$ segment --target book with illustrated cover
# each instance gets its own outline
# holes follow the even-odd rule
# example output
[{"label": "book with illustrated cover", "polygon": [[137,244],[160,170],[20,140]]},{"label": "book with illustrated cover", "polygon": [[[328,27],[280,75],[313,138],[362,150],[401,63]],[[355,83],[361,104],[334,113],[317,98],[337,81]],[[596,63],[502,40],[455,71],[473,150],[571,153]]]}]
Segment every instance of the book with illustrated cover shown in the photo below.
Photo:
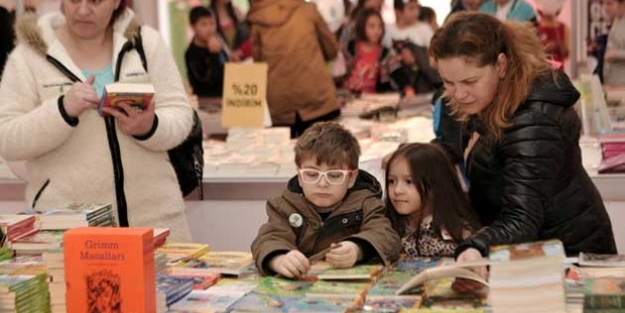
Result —
[{"label": "book with illustrated cover", "polygon": [[359,298],[363,297],[367,289],[371,284],[370,282],[356,281],[337,281],[319,280],[313,284],[311,288],[306,293],[306,297],[340,297],[352,299]]},{"label": "book with illustrated cover", "polygon": [[126,228],[100,227],[80,227],[66,231],[63,240],[65,266],[65,277],[67,284],[67,313],[102,312],[155,312],[156,301],[155,297],[156,283],[153,243],[153,229],[148,227]]},{"label": "book with illustrated cover", "polygon": [[98,111],[102,116],[107,116],[109,115],[103,111],[103,107],[119,108],[119,103],[123,102],[127,103],[133,108],[137,110],[143,110],[149,105],[153,98],[155,93],[154,85],[146,83],[114,83],[112,84],[107,84],[104,89],[104,93],[100,100]]},{"label": "book with illustrated cover", "polygon": [[[415,270],[409,271],[399,271],[391,270],[382,273],[381,277],[379,277],[372,288],[370,288],[367,294],[367,297],[374,296],[390,296],[395,295],[397,290],[408,281],[415,275],[419,272]],[[422,291],[418,287],[410,290],[405,294],[418,294]]]},{"label": "book with illustrated cover", "polygon": [[438,266],[441,262],[442,259],[439,257],[432,257],[434,258],[426,257],[414,257],[412,258],[405,256],[399,260],[393,268],[393,270],[398,271],[410,270],[411,271],[417,270],[418,271]]},{"label": "book with illustrated cover", "polygon": [[248,293],[258,287],[262,280],[252,279],[242,279],[222,278],[213,286],[207,289],[207,292],[214,294],[230,294],[243,295]]},{"label": "book with illustrated cover", "polygon": [[354,300],[338,297],[327,297],[323,298],[315,297],[305,297],[296,302],[288,309],[287,313],[321,313],[325,312],[334,313],[339,313],[346,312],[356,306],[356,302]]},{"label": "book with illustrated cover", "polygon": [[178,301],[192,291],[194,282],[193,278],[185,277],[177,277],[168,275],[158,274],[156,277],[156,291],[160,294],[164,295],[165,300],[167,307]]},{"label": "book with illustrated cover", "polygon": [[187,274],[169,274],[172,276],[190,278],[194,280],[193,287],[194,290],[203,290],[207,288],[216,284],[220,277],[218,273],[194,274],[195,275]]},{"label": "book with illustrated cover", "polygon": [[186,258],[197,258],[210,251],[210,247],[208,244],[194,243],[166,243],[156,249],[157,252],[165,254],[167,256],[168,264],[173,265]]},{"label": "book with illustrated cover", "polygon": [[312,282],[304,281],[299,281],[293,280],[274,277],[267,277],[253,290],[256,292],[262,294],[270,294],[283,296],[288,297],[304,297],[313,284]]},{"label": "book with illustrated cover", "polygon": [[540,241],[507,245],[490,246],[489,260],[497,262],[503,262],[524,260],[528,260],[536,258],[552,257],[564,259],[565,254],[562,242],[558,240],[548,240],[544,241]]},{"label": "book with illustrated cover", "polygon": [[580,266],[601,267],[625,267],[625,255],[602,254],[586,253],[580,252],[578,262]]},{"label": "book with illustrated cover", "polygon": [[236,302],[239,298],[238,296],[230,295],[216,295],[208,293],[204,290],[194,290],[188,294],[182,299],[171,306],[171,310],[185,310],[193,312],[202,312],[219,313],[226,312],[230,306]]},{"label": "book with illustrated cover", "polygon": [[263,294],[252,292],[245,295],[236,302],[232,307],[231,313],[285,313],[289,307],[301,299],[297,297],[287,297],[270,294]]},{"label": "book with illustrated cover", "polygon": [[[396,292],[397,295],[402,294],[425,283],[426,281],[445,278],[461,278],[473,280],[482,284],[487,287],[489,282],[486,282],[484,278],[466,267],[475,266],[476,263],[460,263],[452,265],[442,266],[430,268],[423,270],[414,276],[400,287]],[[481,264],[486,265],[487,263]]]},{"label": "book with illustrated cover", "polygon": [[40,230],[20,238],[11,244],[11,248],[18,251],[41,251],[58,248],[62,246],[63,242],[63,238],[64,230]]},{"label": "book with illustrated cover", "polygon": [[361,311],[364,312],[387,313],[394,313],[398,312],[401,308],[419,308],[422,300],[421,296],[416,295],[406,296],[373,296],[367,295],[366,299]]},{"label": "book with illustrated cover", "polygon": [[0,242],[0,247],[4,246],[8,246],[10,243],[23,236],[33,232],[35,228],[36,217],[31,215],[15,214],[0,214],[0,231],[2,231],[2,238]]},{"label": "book with illustrated cover", "polygon": [[328,262],[320,261],[312,265],[308,275],[317,277],[320,280],[370,280],[380,273],[384,266],[380,264],[366,264],[356,265],[350,268],[337,269],[332,267]]},{"label": "book with illustrated cover", "polygon": [[253,262],[252,254],[248,252],[228,251],[210,251],[199,258],[203,261],[211,268],[216,269],[219,273],[227,275],[241,275]]},{"label": "book with illustrated cover", "polygon": [[606,310],[614,310],[620,312],[625,311],[625,277],[598,277],[585,280],[583,293],[584,295],[584,312],[592,310],[605,310],[603,312],[609,312]]}]

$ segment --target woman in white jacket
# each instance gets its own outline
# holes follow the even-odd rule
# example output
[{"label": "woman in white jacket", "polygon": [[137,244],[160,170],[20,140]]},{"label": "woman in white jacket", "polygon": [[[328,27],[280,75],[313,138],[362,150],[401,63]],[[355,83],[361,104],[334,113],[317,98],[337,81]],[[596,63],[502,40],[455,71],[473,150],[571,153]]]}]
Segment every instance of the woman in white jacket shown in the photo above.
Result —
[{"label": "woman in white jacket", "polygon": [[[112,202],[120,226],[138,226],[167,227],[171,229],[170,241],[187,241],[191,240],[182,197],[174,171],[169,161],[167,151],[181,143],[190,132],[193,121],[192,109],[189,104],[177,69],[170,52],[156,31],[148,27],[140,28],[131,11],[122,0],[62,0],[61,13],[51,13],[40,18],[26,17],[18,23],[16,31],[20,43],[9,57],[0,86],[0,156],[7,160],[26,160],[29,173],[25,198],[34,210],[45,210],[71,202]],[[115,82],[148,82],[153,84],[156,92],[154,100],[145,110],[138,112],[124,104],[121,111],[107,110],[109,117],[101,117],[96,109],[105,84]],[[140,32],[147,62],[145,70],[134,44],[137,32]]]}]

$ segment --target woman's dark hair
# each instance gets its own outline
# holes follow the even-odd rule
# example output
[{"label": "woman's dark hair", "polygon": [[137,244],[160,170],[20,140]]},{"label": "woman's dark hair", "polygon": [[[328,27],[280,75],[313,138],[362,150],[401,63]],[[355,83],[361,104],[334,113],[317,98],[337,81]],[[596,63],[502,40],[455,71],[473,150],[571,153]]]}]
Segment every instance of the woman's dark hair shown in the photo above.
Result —
[{"label": "woman's dark hair", "polygon": [[411,2],[417,2],[418,4],[418,0],[394,0],[393,7],[394,5],[394,10],[401,11],[403,11],[406,4],[410,3]]},{"label": "woman's dark hair", "polygon": [[421,6],[420,8],[420,12],[418,18],[419,21],[424,22],[430,23],[431,21],[436,19],[436,15],[435,11],[431,8],[426,6]]},{"label": "woman's dark hair", "polygon": [[[233,23],[235,28],[236,29],[240,22],[235,10],[235,8],[232,2],[233,1],[228,1],[225,5],[228,16],[229,16]],[[219,12],[217,6],[217,2],[220,0],[211,0],[209,6],[215,13],[216,24],[218,33],[224,38],[226,38],[221,27]]]},{"label": "woman's dark hair", "polygon": [[109,24],[111,25],[117,21],[117,20],[123,13],[126,10],[127,6],[127,1],[125,0],[121,0],[118,7],[113,11],[110,22]]},{"label": "woman's dark hair", "polygon": [[192,8],[189,14],[189,24],[194,25],[199,19],[208,17],[209,18],[210,18],[214,16],[213,12],[209,9],[203,6],[197,6]]},{"label": "woman's dark hair", "polygon": [[381,14],[377,11],[373,9],[366,9],[359,15],[356,21],[355,32],[356,37],[356,41],[368,41],[366,33],[366,26],[367,22],[370,17],[375,16],[380,20],[382,29],[382,35],[380,38],[378,44],[382,40],[385,30],[384,23]]},{"label": "woman's dark hair", "polygon": [[[548,61],[540,40],[536,34],[534,29],[522,23],[501,22],[497,18],[483,13],[465,12],[458,12],[453,15],[443,26],[436,31],[430,43],[429,53],[437,60],[452,58],[463,58],[468,62],[472,62],[479,67],[497,64],[500,55],[505,56],[507,61],[505,72],[499,83],[492,104],[479,114],[490,135],[495,138],[500,138],[504,128],[508,127],[510,118],[526,98],[535,80],[550,73],[555,73]],[[447,96],[450,100],[453,113],[465,121],[469,117],[460,113],[458,104]]]},{"label": "woman's dark hair", "polygon": [[[462,189],[457,172],[445,152],[438,146],[434,144],[412,143],[401,146],[393,153],[387,164],[385,174],[385,182],[387,215],[391,222],[394,229],[403,237],[407,235],[406,228],[410,217],[398,214],[388,195],[391,191],[389,187],[389,174],[391,166],[397,161],[402,159],[407,162],[411,172],[412,184],[417,190],[421,198],[422,207],[416,225],[419,226],[427,212],[432,214],[432,227],[438,234],[443,229],[448,232],[456,243],[464,241],[463,234],[464,230],[473,233],[478,230],[480,224],[476,214],[472,209],[468,197]],[[423,212],[426,208],[432,211]]]},{"label": "woman's dark hair", "polygon": [[[356,5],[351,12],[350,19],[350,20],[354,21],[357,20],[360,15],[366,10],[365,5],[369,0],[358,0],[357,4]],[[378,11],[378,12],[381,11],[381,6]]]}]

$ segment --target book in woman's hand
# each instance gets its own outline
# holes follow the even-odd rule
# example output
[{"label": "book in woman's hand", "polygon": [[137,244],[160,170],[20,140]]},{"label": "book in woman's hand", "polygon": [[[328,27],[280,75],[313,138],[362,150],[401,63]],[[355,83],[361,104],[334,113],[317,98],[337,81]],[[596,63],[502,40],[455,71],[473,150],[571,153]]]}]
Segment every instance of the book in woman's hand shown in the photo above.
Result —
[{"label": "book in woman's hand", "polygon": [[155,92],[154,85],[147,83],[113,83],[105,86],[103,95],[100,100],[98,111],[101,116],[106,116],[110,115],[103,111],[103,107],[109,107],[119,109],[119,103],[124,102],[130,105],[133,109],[141,111],[147,107],[154,97]]}]

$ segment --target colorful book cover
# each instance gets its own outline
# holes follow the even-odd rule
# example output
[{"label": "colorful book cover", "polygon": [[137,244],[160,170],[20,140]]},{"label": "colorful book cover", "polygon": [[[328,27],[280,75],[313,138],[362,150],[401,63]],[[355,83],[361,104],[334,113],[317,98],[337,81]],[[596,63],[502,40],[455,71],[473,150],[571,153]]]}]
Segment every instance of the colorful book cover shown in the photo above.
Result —
[{"label": "colorful book cover", "polygon": [[441,258],[437,257],[432,258],[426,257],[415,257],[411,258],[405,256],[397,262],[393,269],[396,271],[404,271],[408,270],[412,271],[416,270],[418,271],[438,266],[441,262]]},{"label": "colorful book cover", "polygon": [[365,302],[361,311],[365,312],[388,313],[394,313],[398,312],[401,308],[419,308],[421,301],[421,297],[416,295],[410,296],[371,296],[367,295]]},{"label": "colorful book cover", "polygon": [[155,90],[153,84],[123,83],[113,83],[105,86],[104,94],[100,100],[98,111],[102,116],[109,116],[103,110],[104,107],[118,108],[119,103],[129,103],[131,107],[137,110],[143,110],[149,105],[153,98],[155,93]]},{"label": "colorful book cover", "polygon": [[216,284],[220,277],[219,273],[208,273],[206,274],[198,274],[194,275],[186,274],[169,274],[172,276],[190,278],[194,280],[193,287],[194,290],[203,290],[207,288]]},{"label": "colorful book cover", "polygon": [[155,251],[167,255],[168,262],[171,266],[176,263],[185,258],[197,258],[208,252],[209,252],[210,248],[208,244],[192,243],[166,243],[159,248]]},{"label": "colorful book cover", "polygon": [[485,305],[484,300],[478,297],[474,297],[469,295],[461,295],[454,297],[440,297],[434,296],[423,299],[421,307],[423,308],[438,309],[471,309],[480,308]]},{"label": "colorful book cover", "polygon": [[251,292],[238,300],[232,307],[232,313],[256,312],[259,313],[280,313],[287,312],[287,309],[301,299],[297,297],[287,297],[276,295],[255,293],[257,292]]},{"label": "colorful book cover", "polygon": [[584,309],[596,309],[625,311],[625,277],[598,277],[596,278],[586,279],[584,286]]},{"label": "colorful book cover", "polygon": [[171,309],[176,310],[186,310],[196,312],[213,312],[215,313],[226,312],[229,307],[236,302],[239,298],[238,296],[228,295],[220,295],[220,296],[207,293],[203,290],[194,290],[182,299],[171,306]]},{"label": "colorful book cover", "polygon": [[[419,272],[415,270],[409,271],[401,271],[391,270],[389,271],[383,272],[374,285],[367,293],[367,297],[372,296],[388,296],[395,295],[398,290],[415,275]],[[407,294],[417,294],[421,293],[421,288],[415,288],[408,291]]]},{"label": "colorful book cover", "polygon": [[366,290],[371,284],[370,282],[350,281],[329,281],[322,280],[315,282],[305,295],[308,296],[333,296],[338,297],[353,298],[362,296],[366,291]]},{"label": "colorful book cover", "polygon": [[79,227],[67,231],[64,235],[64,245],[65,275],[67,283],[67,313],[102,312],[155,312],[155,289],[156,291],[152,228]]},{"label": "colorful book cover", "polygon": [[262,281],[262,279],[243,279],[221,278],[217,283],[217,284],[207,289],[207,292],[214,294],[228,294],[243,295],[248,293],[257,288]]},{"label": "colorful book cover", "polygon": [[327,262],[321,261],[314,264],[309,272],[308,276],[314,276],[321,280],[367,280],[371,279],[380,273],[383,268],[382,264],[367,264],[357,265],[353,267],[341,269],[334,268]]},{"label": "colorful book cover", "polygon": [[220,273],[228,275],[239,275],[245,271],[249,265],[253,263],[252,254],[248,252],[226,251],[211,251],[200,257],[200,260],[204,261],[209,267],[218,270]]},{"label": "colorful book cover", "polygon": [[289,313],[312,313],[331,312],[338,313],[345,312],[355,307],[355,301],[348,299],[337,297],[328,297],[324,298],[312,297],[306,297],[295,303],[286,311]]},{"label": "colorful book cover", "polygon": [[543,257],[559,257],[564,258],[565,256],[564,249],[561,241],[555,239],[553,240],[541,241],[508,245],[491,246],[490,250],[489,259],[492,261],[499,261],[503,262],[512,261],[525,260]]},{"label": "colorful book cover", "polygon": [[305,296],[307,292],[311,287],[314,283],[307,281],[300,281],[280,278],[274,277],[267,277],[253,290],[256,292],[262,294],[270,294],[283,296],[288,297],[301,297]]},{"label": "colorful book cover", "polygon": [[179,277],[167,275],[158,274],[156,277],[156,291],[164,295],[165,295],[166,305],[169,306],[182,298],[192,291],[193,289],[194,280],[192,278],[184,277]]}]

